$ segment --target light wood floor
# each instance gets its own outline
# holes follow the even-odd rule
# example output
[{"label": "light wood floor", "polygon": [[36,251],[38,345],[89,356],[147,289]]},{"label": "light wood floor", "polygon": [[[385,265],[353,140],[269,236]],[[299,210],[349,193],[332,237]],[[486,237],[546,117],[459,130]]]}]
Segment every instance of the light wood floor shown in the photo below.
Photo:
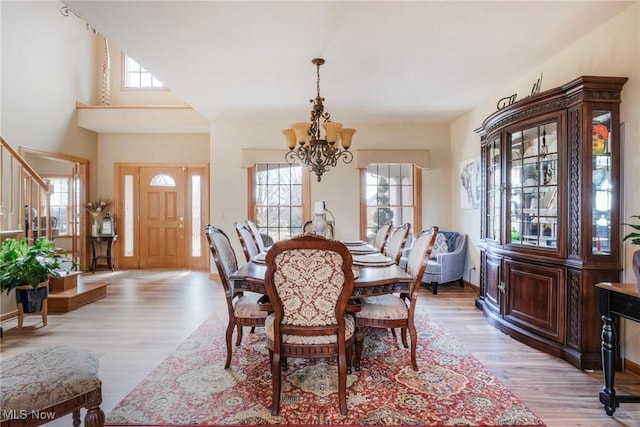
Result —
[{"label": "light wood floor", "polygon": [[[70,342],[86,346],[100,358],[100,376],[103,381],[103,411],[108,412],[158,364],[167,356],[208,317],[215,312],[226,313],[222,287],[208,278],[208,273],[188,271],[139,270],[126,272],[100,272],[83,277],[87,280],[111,280],[106,298],[66,314],[49,316],[49,324],[42,328],[39,315],[25,317],[25,328],[18,332],[16,318],[2,323],[4,334],[0,348],[1,359],[30,349],[50,344]],[[473,290],[454,286],[441,287],[436,297],[427,289],[421,291],[420,301],[439,322],[550,427],[585,426],[640,426],[640,404],[622,404],[612,418],[607,416],[598,400],[598,393],[602,386],[602,372],[591,373],[578,370],[564,361],[537,351],[506,336],[488,324],[474,305],[476,295]],[[616,378],[617,394],[640,394],[640,377],[619,373]],[[49,425],[71,425],[72,419],[68,416]]]}]

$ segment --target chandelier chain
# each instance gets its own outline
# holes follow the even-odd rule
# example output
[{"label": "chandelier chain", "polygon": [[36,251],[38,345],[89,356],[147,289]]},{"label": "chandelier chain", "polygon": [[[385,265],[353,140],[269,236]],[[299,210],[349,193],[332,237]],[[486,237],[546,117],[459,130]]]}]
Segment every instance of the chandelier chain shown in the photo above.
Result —
[{"label": "chandelier chain", "polygon": [[320,63],[318,63],[316,64],[317,72],[317,97],[320,98]]}]

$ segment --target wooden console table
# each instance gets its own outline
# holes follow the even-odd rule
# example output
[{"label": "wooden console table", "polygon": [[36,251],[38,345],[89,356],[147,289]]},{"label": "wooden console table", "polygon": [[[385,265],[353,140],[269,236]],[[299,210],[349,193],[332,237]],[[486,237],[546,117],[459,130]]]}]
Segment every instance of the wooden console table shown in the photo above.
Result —
[{"label": "wooden console table", "polygon": [[640,403],[640,396],[617,396],[614,387],[616,351],[616,334],[614,324],[614,320],[620,316],[640,323],[640,292],[636,284],[602,282],[597,284],[599,303],[599,309],[603,321],[601,349],[604,380],[605,384],[599,394],[600,401],[604,406],[607,415],[612,416],[619,404],[633,402]]},{"label": "wooden console table", "polygon": [[[92,256],[91,271],[95,272],[98,260],[102,260],[103,259],[107,261],[107,266],[109,270],[114,271],[114,267],[112,255],[112,247],[117,238],[117,234],[112,236],[90,236],[88,237],[91,244],[92,252]],[[98,255],[98,245],[103,242],[106,243],[106,255]]]}]

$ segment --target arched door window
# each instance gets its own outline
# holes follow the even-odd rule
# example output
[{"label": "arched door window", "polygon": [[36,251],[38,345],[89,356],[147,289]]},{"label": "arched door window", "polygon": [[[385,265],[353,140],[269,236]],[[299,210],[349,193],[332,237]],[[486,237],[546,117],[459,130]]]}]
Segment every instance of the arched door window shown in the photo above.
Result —
[{"label": "arched door window", "polygon": [[176,183],[174,179],[169,175],[165,174],[158,174],[153,177],[150,182],[150,186],[171,187],[175,187]]}]

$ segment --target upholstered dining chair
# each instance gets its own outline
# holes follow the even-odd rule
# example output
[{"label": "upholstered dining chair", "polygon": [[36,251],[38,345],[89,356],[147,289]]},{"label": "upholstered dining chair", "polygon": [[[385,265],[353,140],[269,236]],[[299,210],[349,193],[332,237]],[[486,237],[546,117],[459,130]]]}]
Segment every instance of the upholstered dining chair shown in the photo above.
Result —
[{"label": "upholstered dining chair", "polygon": [[[410,223],[406,223],[396,228],[391,230],[388,237],[387,242],[384,246],[384,254],[388,257],[394,260],[395,264],[399,264],[408,238],[411,227]],[[395,328],[391,328],[391,331],[394,337],[396,336]]]},{"label": "upholstered dining chair", "polygon": [[351,365],[352,348],[354,341],[355,323],[353,317],[346,312],[354,284],[354,275],[352,269],[352,256],[344,244],[312,235],[302,235],[292,239],[276,242],[267,253],[265,283],[266,292],[273,310],[264,322],[270,358],[273,390],[271,412],[275,416],[279,410],[281,387],[281,371],[287,371],[287,357],[306,358],[317,358],[338,357],[338,392],[340,411],[345,416],[347,412],[346,399],[346,378]]},{"label": "upholstered dining chair", "polygon": [[384,253],[385,246],[387,242],[390,232],[393,227],[393,221],[389,220],[380,227],[377,232],[374,239],[372,245],[378,249],[382,253]]},{"label": "upholstered dining chair", "polygon": [[229,280],[229,275],[238,269],[237,258],[227,235],[220,229],[208,224],[205,228],[205,234],[222,283],[226,298],[228,313],[228,323],[226,331],[226,341],[227,355],[225,369],[230,366],[232,355],[232,337],[234,328],[237,328],[236,346],[240,346],[243,333],[243,327],[249,327],[264,326],[267,313],[259,307],[260,298],[264,299],[263,295],[249,292],[245,293],[234,291],[233,282]]},{"label": "upholstered dining chair", "polygon": [[417,300],[422,278],[439,228],[435,226],[428,230],[422,231],[414,241],[413,248],[407,261],[407,271],[413,279],[408,292],[399,295],[387,294],[363,298],[360,307],[360,311],[355,313],[356,324],[355,367],[359,371],[364,338],[364,328],[401,328],[402,343],[405,348],[409,347],[407,341],[407,329],[409,333],[411,345],[411,364],[414,370],[418,370],[416,358],[417,336],[414,319]]},{"label": "upholstered dining chair", "polygon": [[267,249],[265,245],[261,234],[256,224],[252,221],[247,219],[245,223],[247,227],[250,231],[254,241],[260,253],[261,252],[266,252]]},{"label": "upholstered dining chair", "polygon": [[387,242],[385,246],[384,252],[386,256],[394,260],[396,264],[399,264],[408,237],[410,232],[411,227],[410,223],[405,223],[391,231]]},{"label": "upholstered dining chair", "polygon": [[241,244],[247,263],[254,257],[260,253],[260,251],[255,241],[251,232],[247,226],[238,222],[234,222],[234,227]]}]

